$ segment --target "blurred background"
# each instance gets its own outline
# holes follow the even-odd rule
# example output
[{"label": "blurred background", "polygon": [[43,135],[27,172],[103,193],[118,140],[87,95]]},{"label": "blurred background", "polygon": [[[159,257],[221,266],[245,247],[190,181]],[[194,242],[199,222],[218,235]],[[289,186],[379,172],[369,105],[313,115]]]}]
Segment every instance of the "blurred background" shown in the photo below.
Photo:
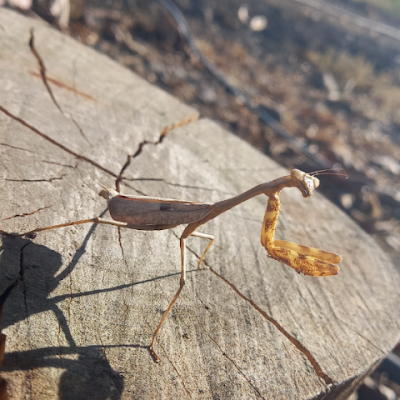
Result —
[{"label": "blurred background", "polygon": [[[309,172],[329,168],[344,169],[350,178],[328,175],[321,180],[321,191],[356,221],[365,230],[371,234],[400,269],[400,0],[173,0],[35,0],[0,0],[0,5],[17,9],[26,15],[44,20],[85,44],[107,55],[142,77],[198,109],[203,117],[211,118],[286,167],[296,167]],[[400,345],[353,395],[352,400],[400,399]]]}]

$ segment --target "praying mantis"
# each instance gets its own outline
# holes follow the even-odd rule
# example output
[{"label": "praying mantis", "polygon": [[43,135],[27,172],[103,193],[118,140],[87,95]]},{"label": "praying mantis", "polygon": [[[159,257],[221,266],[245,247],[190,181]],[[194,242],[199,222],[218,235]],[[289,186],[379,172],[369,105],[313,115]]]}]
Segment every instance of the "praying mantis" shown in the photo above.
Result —
[{"label": "praying mantis", "polygon": [[326,173],[326,171],[319,171],[308,174],[297,169],[292,169],[289,175],[256,186],[234,197],[214,203],[205,203],[152,197],[123,195],[111,188],[101,185],[103,189],[99,194],[108,201],[108,208],[112,219],[106,219],[98,217],[39,228],[23,233],[10,233],[0,230],[2,234],[13,236],[21,236],[30,235],[38,232],[86,223],[108,224],[122,228],[128,228],[138,230],[162,230],[171,229],[180,225],[187,224],[180,238],[181,264],[181,273],[179,287],[153,334],[149,349],[155,361],[160,362],[161,360],[154,349],[155,340],[163,324],[184,287],[186,279],[186,240],[191,236],[207,239],[209,242],[198,262],[199,269],[206,254],[209,250],[214,240],[214,236],[196,231],[197,228],[236,206],[256,196],[263,194],[268,195],[268,202],[262,226],[261,237],[261,244],[267,251],[270,257],[287,265],[300,273],[311,276],[330,276],[338,274],[341,255],[281,240],[275,240],[275,231],[280,209],[279,193],[285,188],[292,187],[298,188],[304,198],[309,198],[319,185],[319,181],[315,175]]}]

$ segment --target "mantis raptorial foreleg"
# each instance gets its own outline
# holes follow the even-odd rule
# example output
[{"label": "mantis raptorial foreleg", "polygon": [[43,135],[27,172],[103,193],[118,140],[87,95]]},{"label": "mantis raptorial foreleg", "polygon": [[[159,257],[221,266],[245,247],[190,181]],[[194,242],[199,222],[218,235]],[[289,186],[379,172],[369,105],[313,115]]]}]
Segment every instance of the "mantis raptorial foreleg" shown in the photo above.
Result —
[{"label": "mantis raptorial foreleg", "polygon": [[278,240],[274,240],[276,224],[278,219],[280,208],[279,192],[275,192],[269,196],[268,203],[264,218],[261,235],[261,243],[267,250],[269,255],[273,258],[284,263],[297,271],[306,275],[315,276],[325,276],[336,275],[340,267],[333,264],[341,262],[341,257],[336,254],[286,241]]},{"label": "mantis raptorial foreleg", "polygon": [[318,249],[306,246],[300,245],[295,243],[282,240],[275,240],[275,246],[292,250],[300,254],[306,255],[331,263],[336,264],[341,262],[341,256],[337,254]]}]

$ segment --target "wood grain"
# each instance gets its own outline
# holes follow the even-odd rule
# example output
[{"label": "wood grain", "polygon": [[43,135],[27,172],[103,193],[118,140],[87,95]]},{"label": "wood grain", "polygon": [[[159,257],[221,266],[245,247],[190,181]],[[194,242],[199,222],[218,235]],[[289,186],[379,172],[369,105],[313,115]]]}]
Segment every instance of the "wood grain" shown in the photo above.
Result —
[{"label": "wood grain", "polygon": [[[306,201],[295,188],[281,192],[282,208],[276,236],[343,255],[339,276],[320,279],[303,276],[270,258],[260,244],[260,230],[267,199],[262,195],[209,222],[199,230],[217,237],[205,260],[207,268],[198,271],[196,263],[207,242],[198,238],[189,238],[189,269],[187,283],[158,338],[156,348],[163,361],[156,365],[147,350],[154,330],[179,285],[179,237],[182,227],[160,232],[140,232],[108,226],[78,226],[40,233],[35,239],[0,237],[0,291],[19,276],[20,282],[6,303],[2,324],[7,340],[2,376],[8,381],[8,398],[53,399],[345,399],[364,376],[385,356],[396,342],[400,326],[399,274],[371,238],[343,213],[317,193]],[[215,202],[239,193],[255,185],[287,174],[286,170],[206,118],[193,123],[196,112],[103,56],[38,22],[0,8],[0,230],[25,231],[38,227],[107,214],[105,200],[98,196],[102,184],[113,188],[118,180],[122,193],[207,202]],[[45,86],[38,59],[29,46],[30,29],[34,27],[34,48],[45,68]],[[165,129],[183,120],[187,126]]]}]

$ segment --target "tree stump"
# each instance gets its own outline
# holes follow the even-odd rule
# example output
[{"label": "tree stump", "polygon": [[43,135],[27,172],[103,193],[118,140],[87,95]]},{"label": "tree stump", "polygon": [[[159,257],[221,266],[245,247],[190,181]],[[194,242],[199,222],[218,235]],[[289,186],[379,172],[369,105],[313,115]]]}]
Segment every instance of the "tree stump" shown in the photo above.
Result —
[{"label": "tree stump", "polygon": [[[38,233],[36,238],[13,238],[1,235],[0,292],[19,277],[19,282],[6,303],[1,327],[8,338],[1,375],[7,380],[9,399],[175,399],[344,399],[397,342],[400,323],[399,274],[369,236],[336,207],[317,193],[306,201],[295,188],[282,191],[282,209],[276,237],[342,254],[341,272],[336,277],[318,278],[304,276],[269,257],[260,243],[260,231],[267,198],[261,195],[209,222],[199,230],[217,237],[206,259],[206,268],[197,270],[197,261],[206,243],[200,238],[189,238],[189,270],[186,286],[162,329],[155,347],[163,362],[155,364],[148,349],[153,332],[178,287],[180,268],[179,237],[183,228],[156,232],[143,232],[102,225],[82,225]],[[105,57],[37,21],[33,21],[5,9],[0,9],[0,230],[21,231],[106,214],[107,204],[98,194],[101,184],[114,188],[117,180],[123,193],[208,202],[214,202],[238,194],[255,185],[287,174],[286,170],[206,118],[194,122],[197,112]]]}]

